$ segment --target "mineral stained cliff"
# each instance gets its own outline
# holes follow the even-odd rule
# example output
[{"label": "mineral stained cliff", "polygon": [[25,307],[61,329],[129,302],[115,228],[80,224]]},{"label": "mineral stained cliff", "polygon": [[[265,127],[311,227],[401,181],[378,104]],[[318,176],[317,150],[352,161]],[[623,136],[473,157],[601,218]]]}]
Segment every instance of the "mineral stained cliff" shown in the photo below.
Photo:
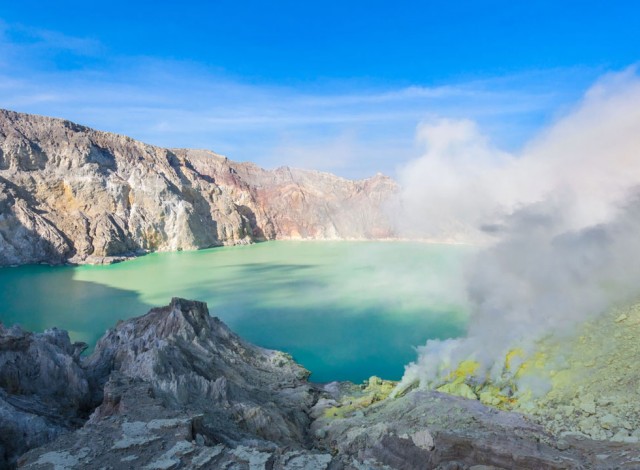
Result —
[{"label": "mineral stained cliff", "polygon": [[414,390],[397,399],[384,398],[392,386],[373,378],[366,388],[347,383],[313,384],[307,380],[309,373],[285,354],[257,347],[243,341],[209,313],[204,303],[174,298],[169,306],[151,310],[147,315],[120,323],[106,333],[88,358],[80,356],[85,344],[71,344],[66,332],[53,329],[37,335],[16,327],[0,329],[0,466],[39,469],[199,468],[206,469],[496,469],[637,468],[640,452],[637,446],[565,436],[560,446],[553,436],[518,414],[488,408],[479,402],[428,391]]},{"label": "mineral stained cliff", "polygon": [[280,238],[384,238],[394,236],[384,209],[397,188],[392,180],[381,175],[358,181],[351,181],[330,174],[282,167],[269,172],[249,163],[236,163],[210,151],[165,149],[145,144],[124,136],[93,130],[64,120],[0,110],[0,266],[43,262],[53,264],[65,262],[86,263],[110,262],[146,251],[192,249]]}]

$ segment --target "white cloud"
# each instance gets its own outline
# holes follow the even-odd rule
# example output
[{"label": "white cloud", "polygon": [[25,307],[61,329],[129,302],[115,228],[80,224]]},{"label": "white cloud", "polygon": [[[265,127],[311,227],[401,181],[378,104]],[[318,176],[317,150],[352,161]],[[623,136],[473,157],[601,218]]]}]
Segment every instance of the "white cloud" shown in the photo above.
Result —
[{"label": "white cloud", "polygon": [[[558,77],[565,78],[566,88],[539,88],[527,83],[526,75],[492,80],[488,79],[433,86],[364,86],[352,83],[330,84],[309,89],[243,83],[197,64],[141,57],[103,57],[104,47],[90,38],[72,38],[50,31],[39,31],[5,24],[0,33],[0,62],[5,61],[0,76],[0,106],[22,111],[62,117],[105,130],[122,133],[161,146],[209,148],[237,160],[250,160],[262,165],[293,164],[297,166],[314,165],[316,169],[340,171],[342,176],[361,177],[380,171],[393,175],[395,168],[416,153],[412,135],[417,122],[440,115],[474,118],[501,143],[515,145],[532,129],[532,115],[538,122],[560,102],[566,101],[567,93],[584,71],[552,71],[553,79],[536,72],[536,81],[557,82]],[[60,51],[83,58],[93,55],[82,68],[60,69],[54,59]],[[335,152],[334,159],[309,158],[327,151]],[[336,146],[347,134],[353,142]],[[16,30],[23,36],[16,39]]]}]

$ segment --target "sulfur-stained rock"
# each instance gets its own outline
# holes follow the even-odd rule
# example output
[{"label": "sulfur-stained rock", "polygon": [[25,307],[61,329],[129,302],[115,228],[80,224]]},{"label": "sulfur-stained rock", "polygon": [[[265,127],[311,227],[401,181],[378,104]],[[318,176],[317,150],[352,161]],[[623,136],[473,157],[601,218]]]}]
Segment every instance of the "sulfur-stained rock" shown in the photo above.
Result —
[{"label": "sulfur-stained rock", "polygon": [[615,322],[618,323],[623,322],[628,319],[628,315],[624,313],[621,313],[615,320]]},{"label": "sulfur-stained rock", "polygon": [[590,415],[595,414],[596,410],[596,405],[594,400],[593,397],[589,396],[587,397],[583,397],[580,401],[578,407],[579,405],[580,410]]},{"label": "sulfur-stained rock", "polygon": [[640,350],[637,346],[640,335],[640,305],[619,307],[582,326],[573,339],[564,339],[562,346],[562,365],[558,373],[552,377],[552,389],[534,404],[533,418],[556,433],[570,432],[582,434],[598,440],[626,439],[629,434],[640,427],[640,402],[628,398],[637,393],[637,385],[640,380],[640,369],[634,366],[640,359]]},{"label": "sulfur-stained rock", "polygon": [[453,383],[448,383],[443,385],[437,389],[438,391],[452,395],[463,397],[468,399],[475,400],[479,398],[477,396],[470,386],[463,382],[455,382]]}]

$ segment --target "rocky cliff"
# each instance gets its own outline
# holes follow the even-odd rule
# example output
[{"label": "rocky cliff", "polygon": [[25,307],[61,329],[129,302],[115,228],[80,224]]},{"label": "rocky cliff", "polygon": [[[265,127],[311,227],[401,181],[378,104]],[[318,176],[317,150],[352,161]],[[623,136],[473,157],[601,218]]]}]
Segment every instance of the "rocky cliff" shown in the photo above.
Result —
[{"label": "rocky cliff", "polygon": [[351,181],[326,173],[285,168],[267,171],[249,163],[237,163],[209,151],[165,149],[145,144],[124,136],[93,130],[64,120],[0,110],[0,266],[26,263],[107,262],[149,251],[192,249],[281,238],[386,238],[394,235],[385,213],[386,204],[396,190],[395,182],[381,175],[359,181]]},{"label": "rocky cliff", "polygon": [[220,320],[210,317],[204,303],[174,299],[169,306],[151,310],[147,315],[119,323],[100,340],[91,356],[82,359],[83,344],[72,345],[66,332],[55,330],[33,335],[18,328],[0,329],[0,466],[38,469],[169,468],[300,469],[499,469],[634,468],[640,457],[638,446],[565,436],[560,445],[555,437],[521,415],[489,408],[479,402],[428,391],[414,390],[397,399],[386,398],[393,385],[372,377],[366,387],[346,383],[314,384],[307,381],[308,373],[287,355],[250,345],[231,332]]}]

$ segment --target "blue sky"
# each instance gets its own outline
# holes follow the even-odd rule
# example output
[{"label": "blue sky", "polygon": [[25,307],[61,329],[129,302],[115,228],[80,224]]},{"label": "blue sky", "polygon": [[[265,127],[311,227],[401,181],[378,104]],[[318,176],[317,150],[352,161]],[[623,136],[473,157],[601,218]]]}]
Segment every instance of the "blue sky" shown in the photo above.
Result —
[{"label": "blue sky", "polygon": [[267,167],[288,165],[329,170],[348,177],[363,177],[380,171],[393,175],[397,167],[422,153],[414,134],[419,123],[440,117],[473,119],[496,144],[510,150],[518,148],[532,135],[568,110],[600,75],[636,64],[640,54],[640,2],[560,1],[303,2],[283,1],[135,2],[23,1],[0,3],[0,106],[21,111],[57,116],[165,146],[209,148],[237,160],[250,160]]}]

